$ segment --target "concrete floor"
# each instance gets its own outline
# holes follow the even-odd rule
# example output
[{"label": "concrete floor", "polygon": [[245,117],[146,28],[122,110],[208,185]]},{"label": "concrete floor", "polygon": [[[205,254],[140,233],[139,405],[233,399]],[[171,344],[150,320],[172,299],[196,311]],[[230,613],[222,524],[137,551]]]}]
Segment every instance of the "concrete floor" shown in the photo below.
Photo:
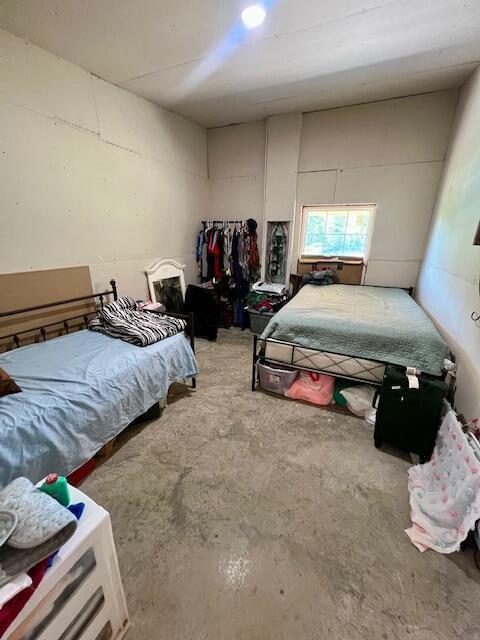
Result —
[{"label": "concrete floor", "polygon": [[222,330],[217,344],[199,340],[197,350],[201,371],[198,390],[177,394],[158,420],[130,431],[123,445],[81,487],[110,512],[132,624],[127,640],[194,640],[367,639],[436,640],[480,637],[477,611],[480,600],[480,577],[470,552],[443,556],[432,551],[421,554],[403,532],[409,524],[407,477],[408,460],[373,447],[371,428],[358,419],[249,390],[251,334]]}]

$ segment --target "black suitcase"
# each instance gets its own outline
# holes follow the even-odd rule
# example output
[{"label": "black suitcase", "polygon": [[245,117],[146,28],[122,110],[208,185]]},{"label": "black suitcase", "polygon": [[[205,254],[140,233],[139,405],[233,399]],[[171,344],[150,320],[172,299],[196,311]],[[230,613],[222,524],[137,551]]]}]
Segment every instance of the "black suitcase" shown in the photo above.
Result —
[{"label": "black suitcase", "polygon": [[419,389],[410,388],[405,368],[391,365],[387,365],[382,387],[374,401],[374,406],[378,398],[374,437],[375,446],[378,448],[385,442],[406,451],[418,454],[422,462],[429,460],[433,451],[440,422],[442,403],[447,391],[447,386],[445,382],[436,378],[422,374],[418,375]]}]

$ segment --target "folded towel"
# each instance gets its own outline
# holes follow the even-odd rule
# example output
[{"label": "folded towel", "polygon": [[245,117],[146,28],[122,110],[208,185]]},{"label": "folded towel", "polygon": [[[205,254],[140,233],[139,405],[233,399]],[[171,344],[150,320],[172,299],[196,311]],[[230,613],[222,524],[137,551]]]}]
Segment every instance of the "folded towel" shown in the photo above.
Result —
[{"label": "folded towel", "polygon": [[75,532],[77,525],[77,520],[72,512],[58,503],[55,499],[40,491],[26,478],[20,477],[12,482],[0,492],[0,508],[13,512],[17,518],[17,523],[7,542],[0,547],[0,587],[49,556],[65,543]]}]

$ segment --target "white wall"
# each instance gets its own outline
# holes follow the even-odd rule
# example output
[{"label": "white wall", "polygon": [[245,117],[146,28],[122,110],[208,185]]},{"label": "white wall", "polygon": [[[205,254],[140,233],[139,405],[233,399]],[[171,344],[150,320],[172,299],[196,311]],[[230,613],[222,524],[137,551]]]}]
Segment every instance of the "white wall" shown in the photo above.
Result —
[{"label": "white wall", "polygon": [[302,205],[339,203],[379,203],[377,212],[366,278],[366,283],[405,287],[415,285],[419,267],[423,254],[457,100],[457,91],[444,91],[410,97],[304,114],[300,144],[297,201],[297,229],[295,251],[297,256],[300,248],[299,220]]},{"label": "white wall", "polygon": [[[289,238],[293,232],[296,203],[299,148],[302,120],[302,113],[292,113],[270,116],[267,120],[266,167],[265,186],[265,208],[264,215],[265,227],[269,221],[289,221]],[[292,270],[292,250],[293,244],[290,239],[287,258],[286,281],[288,285],[290,273],[296,270],[296,265]],[[267,235],[265,231],[262,252],[262,257],[267,255]],[[264,268],[267,261],[265,256],[262,261]]]},{"label": "white wall", "polygon": [[479,286],[480,246],[473,246],[474,235],[480,219],[480,70],[479,68],[462,90],[449,149],[441,182],[427,247],[418,283],[417,299],[432,317],[448,341],[457,357],[459,366],[456,403],[458,408],[469,419],[474,416],[480,417],[480,322],[476,324],[470,318],[472,311],[480,312]]},{"label": "white wall", "polygon": [[294,218],[291,269],[295,269],[300,249],[300,220],[302,205],[357,203],[378,203],[366,280],[366,284],[374,284],[406,287],[415,285],[424,251],[458,97],[457,91],[445,91],[312,113],[272,116],[266,120],[267,132],[265,145],[265,121],[260,121],[208,130],[208,145],[211,215],[221,217],[255,217],[259,220],[288,220]]},{"label": "white wall", "polygon": [[261,240],[264,203],[265,136],[265,121],[261,120],[238,125],[209,129],[207,133],[208,137],[208,168],[210,195],[209,219],[243,220],[254,217],[258,224],[259,241]]},{"label": "white wall", "polygon": [[2,223],[0,238],[0,273],[90,264],[94,289],[102,288],[111,277],[117,277],[120,291],[138,297],[146,296],[146,280],[143,271],[157,259],[171,257],[187,264],[187,279],[194,280],[194,240],[200,220],[208,213],[208,185],[205,129],[97,78],[81,69],[5,32],[0,31],[0,207]]},{"label": "white wall", "polygon": [[297,184],[298,160],[302,113],[292,113],[272,116],[267,119],[266,175],[265,220],[270,221],[290,221],[294,218]]}]

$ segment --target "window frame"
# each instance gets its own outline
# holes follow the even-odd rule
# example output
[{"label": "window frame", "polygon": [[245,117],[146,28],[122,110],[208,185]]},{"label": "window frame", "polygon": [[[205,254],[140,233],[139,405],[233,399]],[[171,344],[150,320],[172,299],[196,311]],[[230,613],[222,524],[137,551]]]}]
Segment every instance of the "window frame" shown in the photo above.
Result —
[{"label": "window frame", "polygon": [[[377,207],[376,203],[350,203],[346,204],[330,204],[302,205],[300,247],[299,255],[301,260],[321,260],[323,259],[330,260],[336,257],[345,260],[362,260],[364,264],[367,264],[370,252],[375,219]],[[304,253],[305,246],[307,217],[309,211],[322,211],[336,211],[365,210],[370,212],[370,216],[364,253],[364,256],[353,256],[345,254],[332,256],[327,256],[323,254],[315,255],[309,255]]]}]

